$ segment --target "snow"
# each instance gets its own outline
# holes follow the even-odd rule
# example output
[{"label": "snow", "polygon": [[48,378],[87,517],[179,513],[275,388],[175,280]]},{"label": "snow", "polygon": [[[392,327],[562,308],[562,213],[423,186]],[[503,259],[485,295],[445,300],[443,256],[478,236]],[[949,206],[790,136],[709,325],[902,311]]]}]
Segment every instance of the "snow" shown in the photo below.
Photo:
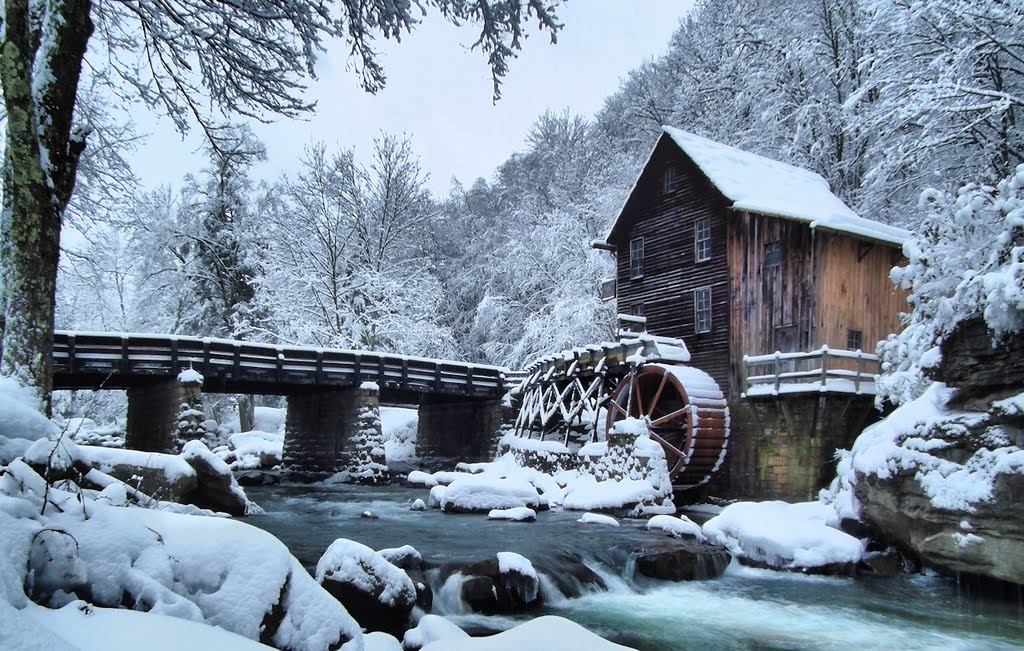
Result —
[{"label": "snow", "polygon": [[853,563],[859,561],[865,548],[861,541],[837,529],[838,517],[832,506],[819,502],[789,503],[778,501],[762,502],[737,502],[726,507],[716,516],[704,523],[703,532],[711,543],[725,546],[732,554],[768,564],[773,567],[791,569],[815,568],[835,563]]},{"label": "snow", "polygon": [[[539,581],[537,573],[532,564],[528,559],[517,553],[511,552],[498,552],[497,556],[499,571],[500,574],[513,573],[517,573],[523,576],[532,578]],[[532,601],[532,599],[527,599],[527,601]]]},{"label": "snow", "polygon": [[419,621],[415,627],[405,632],[402,645],[406,648],[422,648],[433,643],[439,643],[434,647],[438,651],[442,651],[447,647],[438,645],[442,642],[446,645],[454,644],[457,640],[469,639],[469,635],[455,624],[440,616],[426,613]]},{"label": "snow", "polygon": [[979,422],[986,416],[982,413],[950,411],[946,406],[954,390],[940,383],[934,383],[918,398],[901,406],[886,418],[864,430],[854,443],[852,450],[841,458],[837,468],[837,478],[823,497],[834,504],[837,511],[844,517],[859,517],[859,505],[854,492],[858,475],[887,479],[904,470],[911,470],[935,508],[973,513],[977,504],[991,499],[996,476],[1005,473],[1024,473],[1024,450],[1016,446],[996,428],[989,428],[990,444],[980,448],[962,463],[943,458],[939,453],[953,443],[930,434],[935,428],[945,425],[941,431],[946,438],[953,438],[967,425]]},{"label": "snow", "polygon": [[820,228],[847,234],[862,238],[901,246],[911,235],[906,230],[860,217],[831,192],[827,181],[816,173],[719,143],[670,126],[663,126],[663,132],[690,157],[712,183],[732,204],[733,209],[780,217],[810,223],[812,228]]},{"label": "snow", "polygon": [[661,530],[672,536],[677,538],[685,536],[691,536],[702,542],[707,540],[700,526],[693,522],[684,515],[674,516],[661,514],[653,516],[648,522],[646,526],[646,530]]},{"label": "snow", "polygon": [[[207,625],[181,618],[116,608],[104,608],[92,606],[83,601],[75,601],[55,610],[34,606],[23,611],[26,619],[31,620],[35,626],[57,634],[70,645],[83,651],[136,651],[141,648],[156,651],[177,651],[183,648],[215,648],[219,651],[244,651],[273,648],[218,627]],[[54,648],[45,643],[44,648]]]},{"label": "snow", "polygon": [[180,384],[196,384],[201,385],[204,381],[203,375],[191,368],[187,369],[184,369],[178,374],[177,379]]},{"label": "snow", "polygon": [[488,519],[495,520],[503,520],[519,522],[531,522],[536,520],[536,512],[532,509],[525,507],[517,507],[508,509],[493,509],[488,514]]},{"label": "snow", "polygon": [[[83,630],[84,638],[72,637],[73,643],[98,648],[138,648],[145,631],[163,633],[162,641],[149,640],[145,647],[178,648],[190,640],[200,647],[256,648],[227,635],[224,630],[255,641],[266,635],[276,646],[286,645],[296,649],[319,649],[337,641],[339,634],[358,641],[359,628],[339,604],[317,585],[279,540],[265,532],[238,521],[106,504],[91,491],[67,490],[51,486],[22,461],[14,461],[0,478],[0,558],[0,609],[19,608],[18,622],[34,619],[57,635]],[[83,613],[73,591],[86,584],[93,612]],[[282,620],[276,631],[263,631],[264,622],[277,603]],[[30,590],[36,599],[62,611],[33,610],[22,589]],[[31,645],[7,638],[4,647],[21,649]],[[52,508],[40,509],[44,493]],[[147,613],[110,609],[127,606]],[[115,492],[108,487],[98,497]],[[30,639],[47,639],[45,632]]]},{"label": "snow", "polygon": [[402,651],[402,646],[401,642],[389,634],[378,631],[367,633],[363,636],[364,651]]},{"label": "snow", "polygon": [[440,502],[441,508],[446,511],[455,510],[478,512],[519,507],[529,507],[536,508],[542,505],[547,506],[547,500],[540,496],[536,488],[526,480],[474,475],[472,477],[458,479],[449,484]]},{"label": "snow", "polygon": [[22,386],[12,378],[0,376],[0,443],[5,439],[17,439],[38,440],[58,433],[58,428],[42,414],[41,403],[33,390]]},{"label": "snow", "polygon": [[607,526],[619,527],[620,525],[616,519],[610,516],[596,513],[586,512],[576,521],[586,524],[595,524]]},{"label": "snow", "polygon": [[167,483],[177,482],[185,478],[196,477],[196,471],[183,456],[139,451],[126,449],[86,446],[77,446],[77,454],[80,459],[92,467],[109,474],[119,465],[150,469],[159,470]]},{"label": "snow", "polygon": [[427,506],[422,499],[418,498],[412,502],[410,506],[410,510],[415,511],[423,511],[427,509]]},{"label": "snow", "polygon": [[561,617],[548,615],[533,619],[508,630],[489,637],[477,638],[445,638],[424,646],[422,651],[521,651],[525,649],[542,649],[546,651],[577,651],[582,648],[591,651],[625,651],[629,648],[605,640],[581,626]]},{"label": "snow", "polygon": [[328,579],[348,584],[369,595],[374,595],[381,604],[393,606],[400,602],[411,603],[416,599],[415,585],[406,573],[389,562],[383,555],[360,543],[347,539],[339,538],[332,543],[318,561],[315,574],[316,581],[321,584]]},{"label": "snow", "polygon": [[563,503],[564,508],[572,510],[588,510],[617,508],[626,505],[652,501],[664,491],[657,491],[648,480],[623,478],[618,480],[608,479],[600,481],[591,476],[581,476],[567,487]]},{"label": "snow", "polygon": [[283,452],[284,434],[265,431],[254,430],[249,432],[231,434],[228,439],[230,450],[234,455],[234,459],[231,463],[232,469],[254,469],[266,467],[272,467],[281,463]]},{"label": "snow", "polygon": [[390,407],[380,407],[379,411],[382,432],[385,440],[385,455],[388,463],[413,460],[417,458],[416,451],[418,420],[418,411],[412,408]]}]

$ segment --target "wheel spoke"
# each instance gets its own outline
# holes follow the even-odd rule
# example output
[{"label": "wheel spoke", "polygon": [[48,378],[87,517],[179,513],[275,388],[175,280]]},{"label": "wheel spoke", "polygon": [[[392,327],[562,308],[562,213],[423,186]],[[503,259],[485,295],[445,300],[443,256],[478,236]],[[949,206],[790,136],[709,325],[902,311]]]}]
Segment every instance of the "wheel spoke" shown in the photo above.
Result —
[{"label": "wheel spoke", "polygon": [[624,417],[628,418],[629,416],[628,412],[615,400],[611,400],[611,405],[617,409]]},{"label": "wheel spoke", "polygon": [[639,376],[637,376],[632,383],[632,387],[635,393],[638,417],[642,417],[646,415],[643,404],[640,388]]},{"label": "wheel spoke", "polygon": [[651,426],[657,426],[678,418],[684,415],[690,411],[690,405],[663,416],[651,422]]},{"label": "wheel spoke", "polygon": [[667,383],[668,379],[668,373],[666,372],[662,374],[661,382],[651,402],[649,414],[653,416],[663,390]]},{"label": "wheel spoke", "polygon": [[685,453],[680,450],[655,432],[650,432],[650,437],[673,453],[684,461],[686,457]]}]

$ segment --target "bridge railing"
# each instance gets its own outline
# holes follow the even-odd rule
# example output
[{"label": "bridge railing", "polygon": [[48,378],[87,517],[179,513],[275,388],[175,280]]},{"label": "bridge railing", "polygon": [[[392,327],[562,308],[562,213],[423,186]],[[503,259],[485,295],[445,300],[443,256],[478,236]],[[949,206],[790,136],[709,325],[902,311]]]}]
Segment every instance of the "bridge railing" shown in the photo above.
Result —
[{"label": "bridge railing", "polygon": [[875,378],[880,371],[879,356],[859,351],[823,348],[807,352],[776,353],[754,356],[743,356],[747,372],[743,395],[748,397],[813,392],[829,392],[863,394],[876,394]]},{"label": "bridge railing", "polygon": [[508,386],[503,368],[375,352],[285,346],[209,338],[139,334],[118,334],[56,331],[54,350],[55,373],[117,376],[144,375],[172,376],[184,369],[193,368],[208,378],[218,378],[236,381],[310,385],[357,385],[363,382],[377,382],[381,387],[423,392],[477,395],[499,393]]}]

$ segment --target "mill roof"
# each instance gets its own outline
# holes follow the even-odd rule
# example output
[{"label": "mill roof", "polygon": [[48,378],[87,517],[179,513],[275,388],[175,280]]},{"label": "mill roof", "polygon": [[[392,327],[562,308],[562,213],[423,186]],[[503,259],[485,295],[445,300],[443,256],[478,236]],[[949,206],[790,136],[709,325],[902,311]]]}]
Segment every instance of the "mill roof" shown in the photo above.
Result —
[{"label": "mill roof", "polygon": [[[664,126],[659,143],[668,138],[698,167],[708,180],[725,198],[733,209],[805,222],[812,227],[842,233],[857,238],[900,246],[912,235],[907,230],[860,217],[831,192],[828,182],[821,176],[811,171],[726,145],[671,126]],[[606,238],[610,240],[623,220],[637,190],[635,185]],[[650,161],[644,165],[645,172]]]}]

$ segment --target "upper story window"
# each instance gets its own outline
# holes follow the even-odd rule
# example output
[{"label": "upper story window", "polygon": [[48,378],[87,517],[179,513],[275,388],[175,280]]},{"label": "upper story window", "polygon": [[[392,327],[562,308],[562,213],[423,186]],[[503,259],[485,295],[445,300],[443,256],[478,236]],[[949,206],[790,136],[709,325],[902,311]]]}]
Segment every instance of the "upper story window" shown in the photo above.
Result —
[{"label": "upper story window", "polygon": [[766,243],[764,249],[764,267],[776,267],[781,265],[782,261],[782,243],[778,241]]},{"label": "upper story window", "polygon": [[663,176],[663,193],[667,194],[674,191],[676,189],[677,177],[676,168],[671,165],[665,168]]},{"label": "upper story window", "polygon": [[695,333],[701,333],[710,332],[712,327],[711,294],[711,287],[706,287],[694,290]]},{"label": "upper story window", "polygon": [[630,279],[642,278],[644,271],[644,239],[641,237],[630,240]]},{"label": "upper story window", "polygon": [[700,219],[695,222],[695,261],[698,262],[706,261],[711,259],[711,230],[710,219]]},{"label": "upper story window", "polygon": [[846,348],[853,351],[862,350],[863,333],[859,330],[853,330],[851,329],[847,331],[847,343]]}]

